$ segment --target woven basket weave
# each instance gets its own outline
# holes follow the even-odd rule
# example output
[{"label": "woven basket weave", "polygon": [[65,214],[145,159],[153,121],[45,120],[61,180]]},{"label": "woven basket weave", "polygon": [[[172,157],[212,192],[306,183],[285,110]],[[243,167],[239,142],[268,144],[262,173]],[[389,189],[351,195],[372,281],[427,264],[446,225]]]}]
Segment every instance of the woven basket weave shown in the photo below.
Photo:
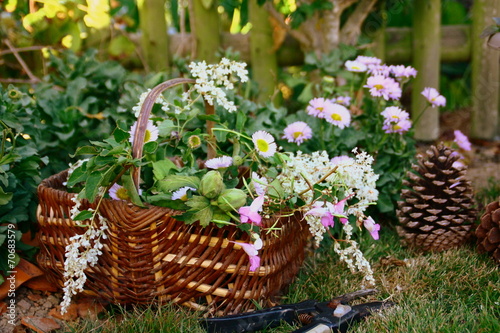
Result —
[{"label": "woven basket weave", "polygon": [[[242,247],[232,242],[250,242],[249,235],[234,226],[217,227],[212,224],[203,228],[197,223],[189,225],[175,219],[175,215],[181,213],[170,209],[153,206],[142,208],[125,201],[104,199],[98,209],[108,221],[107,239],[103,239],[104,249],[97,265],[86,270],[87,280],[84,293],[97,296],[117,304],[139,304],[168,301],[207,311],[213,315],[223,315],[253,310],[256,302],[264,306],[293,280],[304,261],[306,244],[310,235],[307,225],[300,214],[276,216],[263,220],[263,248],[260,252],[261,266],[254,272],[249,271],[249,259]],[[38,235],[41,247],[37,260],[40,267],[46,271],[49,279],[60,287],[64,285],[64,270],[65,248],[70,242],[69,238],[85,230],[77,225],[82,222],[72,222],[70,210],[75,203],[71,200],[76,194],[67,191],[64,185],[67,179],[67,170],[42,181],[38,188],[39,203],[37,217],[40,227]],[[96,208],[96,204],[83,201],[81,209]],[[268,233],[264,230],[270,227],[279,228]]]}]

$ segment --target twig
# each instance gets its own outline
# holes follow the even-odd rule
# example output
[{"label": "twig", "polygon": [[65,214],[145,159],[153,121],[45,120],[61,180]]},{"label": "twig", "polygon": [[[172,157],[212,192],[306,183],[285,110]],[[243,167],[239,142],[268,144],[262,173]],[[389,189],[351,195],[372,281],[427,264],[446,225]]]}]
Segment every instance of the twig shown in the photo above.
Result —
[{"label": "twig", "polygon": [[[17,52],[21,52],[36,51],[41,50],[45,48],[49,48],[46,46],[32,46],[28,47],[24,47],[15,49]],[[0,56],[7,55],[5,54],[10,54],[15,53],[11,50],[2,50],[4,51],[0,51]]]},{"label": "twig", "polygon": [[[322,182],[337,170],[338,166],[335,166],[332,170],[325,175],[319,180],[314,184],[318,184]],[[308,188],[299,193],[299,196],[301,196],[310,190],[313,190],[310,188]],[[306,178],[306,181],[310,187],[311,186],[309,183],[309,182]]]},{"label": "twig", "polygon": [[32,84],[40,82],[40,81],[33,80],[19,79],[12,79],[8,78],[10,79],[0,79],[0,82],[7,83],[13,83],[28,84]]},{"label": "twig", "polygon": [[7,46],[20,64],[30,79],[33,83],[37,83],[41,81],[40,79],[33,74],[24,61],[20,56],[16,49],[13,46],[8,39],[4,39],[3,41]]}]

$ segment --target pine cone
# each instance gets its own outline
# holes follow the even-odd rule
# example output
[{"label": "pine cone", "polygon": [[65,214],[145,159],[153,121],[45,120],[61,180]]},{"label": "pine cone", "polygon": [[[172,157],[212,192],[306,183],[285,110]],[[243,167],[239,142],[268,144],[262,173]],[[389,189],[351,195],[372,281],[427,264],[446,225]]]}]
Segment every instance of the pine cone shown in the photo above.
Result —
[{"label": "pine cone", "polygon": [[500,199],[487,205],[485,213],[482,216],[480,220],[480,224],[476,230],[477,244],[477,252],[484,253],[488,252],[500,266]]},{"label": "pine cone", "polygon": [[432,251],[437,252],[461,245],[471,238],[473,227],[477,214],[473,198],[473,193],[470,181],[465,179],[466,167],[453,165],[461,156],[450,148],[442,145],[432,146],[427,150],[425,155],[418,155],[418,164],[413,164],[412,168],[415,172],[409,171],[407,175],[409,179],[403,181],[403,185],[408,188],[402,189],[401,196],[402,201],[398,201],[397,215],[401,225],[396,228],[405,245],[424,252]]}]

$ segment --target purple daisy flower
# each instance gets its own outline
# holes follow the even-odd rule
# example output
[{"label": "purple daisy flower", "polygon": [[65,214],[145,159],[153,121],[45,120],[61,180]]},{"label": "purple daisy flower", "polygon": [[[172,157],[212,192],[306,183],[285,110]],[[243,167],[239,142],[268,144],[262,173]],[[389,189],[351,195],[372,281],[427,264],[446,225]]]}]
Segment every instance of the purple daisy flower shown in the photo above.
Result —
[{"label": "purple daisy flower", "polygon": [[325,120],[337,126],[342,129],[350,125],[351,119],[351,115],[348,109],[340,104],[336,104],[332,103],[330,107],[326,109]]},{"label": "purple daisy flower", "polygon": [[282,138],[286,139],[290,142],[294,142],[300,145],[303,141],[312,138],[312,130],[307,123],[301,121],[297,121],[287,126],[284,130],[284,134]]},{"label": "purple daisy flower", "polygon": [[320,118],[324,118],[324,113],[326,108],[332,103],[324,98],[313,98],[309,103],[309,104],[306,109],[307,114],[311,115],[312,116]]},{"label": "purple daisy flower", "polygon": [[425,97],[432,106],[432,107],[441,106],[445,106],[446,104],[446,99],[444,96],[440,95],[438,91],[434,88],[429,87],[425,87],[421,94]]},{"label": "purple daisy flower", "polygon": [[466,151],[470,151],[472,149],[471,144],[467,136],[463,134],[460,130],[455,130],[454,133],[455,137],[454,142],[462,149]]}]

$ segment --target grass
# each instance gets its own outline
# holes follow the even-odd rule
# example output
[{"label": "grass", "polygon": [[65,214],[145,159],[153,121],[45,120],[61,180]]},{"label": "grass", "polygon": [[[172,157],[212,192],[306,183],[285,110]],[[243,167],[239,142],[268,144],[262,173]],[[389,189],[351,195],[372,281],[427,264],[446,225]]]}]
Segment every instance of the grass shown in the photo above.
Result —
[{"label": "grass", "polygon": [[[401,246],[395,231],[386,226],[379,241],[372,241],[363,249],[372,263],[379,293],[361,301],[382,300],[386,299],[395,302],[395,306],[373,315],[353,326],[350,332],[362,333],[399,332],[500,332],[500,270],[488,256],[476,254],[474,244],[467,244],[460,248],[432,254],[418,254]],[[130,310],[115,308],[98,321],[82,321],[71,326],[70,332],[114,332],[118,333],[147,332],[204,332],[198,324],[199,315],[171,304],[160,307],[137,308]],[[308,259],[296,280],[283,297],[282,303],[293,303],[308,299],[327,300],[331,297],[361,289],[362,277],[351,273],[344,264],[340,263],[333,251],[324,250]],[[290,332],[298,328],[285,324],[277,328],[265,330],[266,333]]]}]

